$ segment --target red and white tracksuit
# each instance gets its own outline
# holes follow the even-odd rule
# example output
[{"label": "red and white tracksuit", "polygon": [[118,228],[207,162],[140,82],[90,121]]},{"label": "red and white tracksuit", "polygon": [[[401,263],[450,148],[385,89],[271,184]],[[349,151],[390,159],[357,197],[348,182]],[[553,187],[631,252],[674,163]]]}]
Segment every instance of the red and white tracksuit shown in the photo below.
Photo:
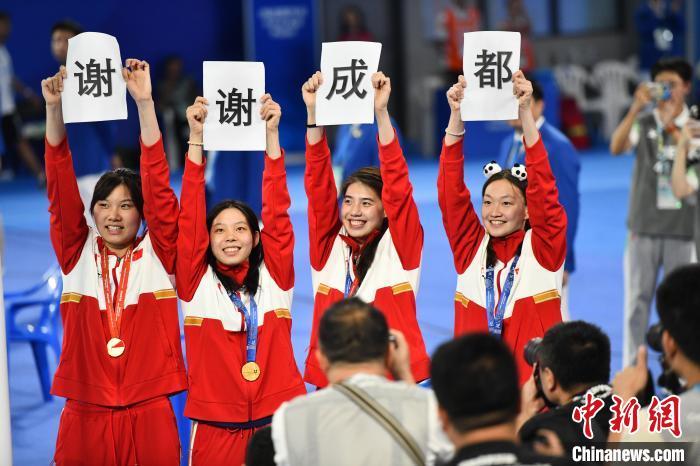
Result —
[{"label": "red and white tracksuit", "polygon": [[[247,331],[242,313],[235,307],[207,259],[209,239],[206,223],[204,164],[198,165],[187,159],[183,179],[178,241],[177,286],[185,315],[185,333],[189,374],[189,392],[184,414],[197,422],[193,426],[191,442],[191,465],[243,464],[247,445],[254,432],[253,422],[270,417],[280,404],[307,392],[295,362],[291,341],[291,307],[294,281],[293,255],[294,237],[291,222],[287,212],[290,203],[283,157],[275,160],[265,156],[262,219],[264,227],[260,234],[264,253],[264,263],[259,266],[259,286],[254,297],[258,312],[258,333],[256,361],[262,373],[256,381],[247,381],[242,377],[241,368],[246,362]],[[246,309],[250,309],[250,295],[243,290],[240,297]]]},{"label": "red and white tracksuit", "polygon": [[[388,221],[388,229],[379,240],[374,259],[355,295],[366,302],[372,303],[386,316],[389,327],[403,331],[409,345],[413,376],[418,381],[428,379],[430,362],[416,317],[416,296],[419,286],[423,241],[423,233],[408,174],[408,169],[397,136],[387,145],[379,145],[380,170],[383,182],[382,202]],[[327,380],[319,366],[315,353],[318,346],[318,325],[323,312],[332,304],[344,298],[347,271],[349,267],[354,280],[350,258],[352,241],[345,237],[340,218],[330,152],[324,131],[323,139],[312,146],[307,140],[305,183],[308,200],[309,237],[314,297],[314,313],[311,337],[304,375],[304,381],[320,387],[327,385]]]},{"label": "red and white tracksuit", "polygon": [[540,138],[532,147],[526,147],[526,166],[528,177],[528,186],[526,192],[527,206],[531,228],[526,231],[519,230],[503,238],[489,237],[472,205],[470,193],[464,182],[463,139],[449,146],[443,143],[438,176],[438,199],[458,276],[455,298],[455,335],[476,331],[488,331],[486,308],[486,253],[489,240],[498,259],[494,267],[495,301],[496,308],[516,251],[521,248],[520,257],[515,270],[514,280],[504,315],[502,338],[513,351],[517,362],[521,385],[529,378],[532,368],[524,361],[523,348],[531,338],[541,336],[553,325],[561,321],[560,297],[566,248],[566,214],[559,202],[555,180],[550,167],[546,150]]},{"label": "red and white tracksuit", "polygon": [[123,261],[115,255],[108,254],[109,277],[102,277],[100,262],[102,239],[86,222],[73,168],[67,138],[55,147],[46,142],[46,171],[49,202],[51,240],[63,274],[63,292],[60,306],[64,330],[62,351],[52,388],[52,394],[68,398],[60,422],[55,458],[57,465],[124,465],[137,463],[143,465],[178,464],[180,456],[179,442],[175,418],[167,396],[186,389],[185,369],[181,348],[176,295],[169,277],[174,267],[178,209],[176,197],[169,187],[169,174],[161,139],[152,146],[141,145],[141,172],[144,200],[144,215],[150,229],[134,243],[119,337],[125,344],[125,352],[115,359],[107,354],[107,341],[111,338],[102,283],[107,278],[116,298]]}]

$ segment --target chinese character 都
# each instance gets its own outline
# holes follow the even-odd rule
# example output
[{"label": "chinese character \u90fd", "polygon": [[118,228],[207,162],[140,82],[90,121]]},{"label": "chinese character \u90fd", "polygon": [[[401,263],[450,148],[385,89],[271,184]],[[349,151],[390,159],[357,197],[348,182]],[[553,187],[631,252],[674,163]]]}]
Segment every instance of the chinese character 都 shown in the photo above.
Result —
[{"label": "chinese character \u90fd", "polygon": [[[95,97],[103,96],[108,97],[112,95],[112,74],[116,71],[111,65],[111,58],[106,58],[106,65],[103,70],[100,63],[91,58],[89,62],[84,65],[77,61],[74,63],[82,71],[74,73],[74,76],[78,77],[78,92],[81,96],[85,94]],[[101,88],[104,83],[105,89]]]},{"label": "chinese character \u90fd", "polygon": [[[477,61],[474,65],[480,68],[473,74],[479,78],[479,88],[496,86],[500,90],[502,87],[502,83],[509,81],[512,77],[512,72],[508,66],[509,61],[512,55],[512,52],[499,51],[494,53],[489,53],[486,49],[482,49],[482,52],[477,57]],[[503,76],[505,70],[506,76]]]},{"label": "chinese character \u90fd", "polygon": [[604,401],[596,397],[592,393],[587,393],[585,404],[582,406],[576,406],[572,414],[572,420],[578,423],[583,422],[583,434],[589,439],[593,439],[592,426],[592,421],[595,416],[604,406]]},{"label": "chinese character \u90fd", "polygon": [[613,415],[609,422],[611,432],[619,433],[622,432],[622,426],[630,429],[630,434],[635,433],[638,429],[638,417],[640,408],[640,404],[635,397],[631,398],[625,404],[620,396],[614,395],[612,396],[614,402],[610,409],[612,411]]},{"label": "chinese character \u90fd", "polygon": [[[352,59],[351,65],[346,67],[338,67],[333,69],[333,80],[331,90],[325,98],[329,100],[334,94],[342,94],[343,99],[348,99],[353,93],[363,99],[367,93],[366,89],[360,90],[359,86],[366,73],[357,71],[366,70],[368,68],[363,59]],[[346,91],[348,84],[348,73],[349,71],[351,84],[350,89]]]},{"label": "chinese character \u90fd", "polygon": [[680,420],[680,398],[676,395],[672,395],[661,401],[653,395],[649,410],[650,423],[649,432],[660,432],[665,429],[669,430],[677,439],[681,435]]},{"label": "chinese character \u90fd", "polygon": [[[219,88],[218,92],[224,100],[217,100],[216,102],[219,107],[219,123],[224,124],[224,123],[231,124],[235,126],[251,126],[252,104],[257,101],[252,96],[252,88],[247,88],[247,97],[243,99],[243,94],[239,92],[236,88],[232,88],[231,92],[226,94]],[[243,115],[245,115],[245,120],[243,121]]]}]

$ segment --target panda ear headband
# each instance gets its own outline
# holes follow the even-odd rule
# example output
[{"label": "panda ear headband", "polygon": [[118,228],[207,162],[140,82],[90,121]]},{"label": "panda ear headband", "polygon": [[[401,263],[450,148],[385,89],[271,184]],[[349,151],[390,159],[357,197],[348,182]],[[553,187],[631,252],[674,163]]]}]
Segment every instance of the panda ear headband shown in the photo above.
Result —
[{"label": "panda ear headband", "polygon": [[[527,181],[527,173],[524,165],[517,163],[510,169],[510,173],[516,178],[521,181]],[[483,171],[484,174],[487,179],[497,173],[501,172],[503,170],[498,163],[493,160],[484,166]]]}]

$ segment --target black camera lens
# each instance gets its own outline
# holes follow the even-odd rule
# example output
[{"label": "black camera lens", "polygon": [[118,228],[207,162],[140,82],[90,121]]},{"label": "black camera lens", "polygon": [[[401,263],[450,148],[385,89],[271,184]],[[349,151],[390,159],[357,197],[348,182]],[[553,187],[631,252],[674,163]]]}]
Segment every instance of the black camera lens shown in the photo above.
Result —
[{"label": "black camera lens", "polygon": [[646,335],[646,339],[647,343],[654,351],[658,352],[662,352],[662,342],[661,344],[663,330],[664,330],[662,325],[660,322],[651,326],[648,330]]},{"label": "black camera lens", "polygon": [[537,362],[537,358],[540,347],[542,341],[542,337],[536,337],[527,342],[524,348],[524,358],[529,365],[533,366]]}]

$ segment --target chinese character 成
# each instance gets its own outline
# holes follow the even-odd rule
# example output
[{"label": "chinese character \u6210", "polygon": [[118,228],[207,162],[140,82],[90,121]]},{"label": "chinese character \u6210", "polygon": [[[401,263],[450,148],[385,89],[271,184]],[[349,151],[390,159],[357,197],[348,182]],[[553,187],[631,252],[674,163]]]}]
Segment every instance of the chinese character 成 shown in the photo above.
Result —
[{"label": "chinese character \u6210", "polygon": [[[74,76],[78,77],[78,92],[81,96],[85,94],[95,97],[103,96],[108,97],[112,95],[112,74],[116,71],[111,65],[111,58],[106,58],[106,65],[103,69],[100,64],[91,58],[89,62],[84,65],[77,61],[74,64],[82,71],[74,73]],[[104,83],[105,89],[101,88]]]},{"label": "chinese character \u6210", "polygon": [[489,53],[486,49],[482,49],[481,53],[477,55],[477,61],[474,65],[480,68],[473,74],[479,78],[479,87],[495,87],[502,89],[502,83],[509,81],[512,77],[512,73],[508,65],[512,52],[499,51],[494,53]]},{"label": "chinese character \u6210", "polygon": [[[219,124],[229,123],[235,126],[251,126],[252,104],[257,101],[252,96],[252,88],[247,88],[247,97],[243,99],[243,94],[239,92],[235,87],[227,95],[220,88],[218,92],[224,100],[217,100],[216,102],[219,107]],[[241,118],[245,115],[245,119]]]},{"label": "chinese character \u6210", "polygon": [[[366,73],[363,72],[357,73],[358,70],[366,70],[368,68],[363,59],[352,59],[351,65],[346,67],[338,67],[333,69],[333,80],[330,92],[325,98],[329,100],[334,94],[342,94],[343,99],[348,99],[353,93],[363,99],[367,93],[366,89],[360,91],[359,86]],[[346,91],[348,84],[348,71],[350,75],[350,89]]]}]

